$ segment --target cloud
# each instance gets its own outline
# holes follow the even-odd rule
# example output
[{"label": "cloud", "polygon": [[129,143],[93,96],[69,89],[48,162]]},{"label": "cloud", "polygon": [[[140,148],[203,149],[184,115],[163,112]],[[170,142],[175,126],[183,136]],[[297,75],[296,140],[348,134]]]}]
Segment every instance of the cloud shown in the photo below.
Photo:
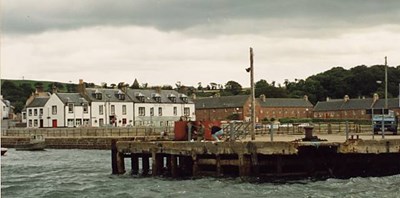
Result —
[{"label": "cloud", "polygon": [[126,0],[113,1],[109,0],[73,0],[69,1],[53,0],[42,0],[38,1],[24,0],[17,1],[5,0],[2,5],[3,19],[3,31],[7,34],[28,34],[44,32],[51,30],[71,30],[93,26],[137,26],[152,27],[162,31],[184,31],[199,36],[205,35],[236,34],[282,34],[306,36],[316,32],[321,36],[333,33],[339,34],[347,29],[365,28],[385,24],[397,24],[400,16],[400,2],[396,0],[390,0],[383,2],[372,0],[335,1],[327,0],[292,0],[288,1],[262,0],[255,0],[250,2],[239,0],[232,0],[214,1],[210,0],[196,1],[189,1],[173,0],[169,1],[151,0],[138,0],[134,1]]}]

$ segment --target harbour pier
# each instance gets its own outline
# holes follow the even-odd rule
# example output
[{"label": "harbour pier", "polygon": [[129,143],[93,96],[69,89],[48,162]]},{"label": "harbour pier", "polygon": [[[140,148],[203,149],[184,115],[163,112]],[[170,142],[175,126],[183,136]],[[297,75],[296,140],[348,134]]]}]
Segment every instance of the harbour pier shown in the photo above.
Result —
[{"label": "harbour pier", "polygon": [[[313,178],[325,178],[329,177],[340,178],[363,176],[382,176],[400,174],[400,139],[396,138],[388,139],[372,139],[364,140],[355,136],[343,142],[314,140],[306,141],[299,139],[291,141],[233,141],[222,142],[158,141],[145,142],[131,141],[112,141],[112,175],[128,174],[143,176],[159,176],[175,178],[194,178],[207,176],[218,177],[237,177],[264,180]],[[129,172],[125,166],[125,161],[130,161],[131,165]]]}]

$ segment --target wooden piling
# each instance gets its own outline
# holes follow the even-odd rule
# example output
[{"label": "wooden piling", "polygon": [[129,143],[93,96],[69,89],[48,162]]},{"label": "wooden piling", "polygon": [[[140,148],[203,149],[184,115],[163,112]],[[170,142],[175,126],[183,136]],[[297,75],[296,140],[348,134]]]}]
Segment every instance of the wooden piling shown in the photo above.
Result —
[{"label": "wooden piling", "polygon": [[164,163],[163,164],[163,159],[162,155],[157,153],[154,150],[152,153],[152,174],[153,176],[157,176],[162,174],[163,165]]},{"label": "wooden piling", "polygon": [[221,162],[221,157],[220,155],[216,155],[216,176],[219,177],[223,175],[222,173]]},{"label": "wooden piling", "polygon": [[117,153],[117,160],[116,158],[117,164],[117,174],[124,174],[126,172],[125,169],[124,157],[124,153],[118,152]]},{"label": "wooden piling", "polygon": [[137,175],[139,172],[139,158],[137,154],[131,153],[131,174],[133,175]]},{"label": "wooden piling", "polygon": [[111,154],[112,170],[112,174],[118,174],[117,157],[117,149],[116,142],[118,142],[114,139],[112,139],[111,142]]},{"label": "wooden piling", "polygon": [[147,155],[143,155],[142,158],[142,174],[143,176],[147,176],[149,173],[149,156]]},{"label": "wooden piling", "polygon": [[193,163],[192,168],[192,176],[194,177],[198,176],[198,169],[199,171],[198,163],[198,158],[196,154],[194,153],[192,153],[192,159]]},{"label": "wooden piling", "polygon": [[169,158],[169,162],[170,172],[172,177],[175,178],[178,176],[177,171],[177,159],[176,155],[171,155]]},{"label": "wooden piling", "polygon": [[245,155],[241,153],[238,155],[239,163],[239,176],[242,177],[246,177],[250,176],[251,168],[251,157],[249,155]]}]

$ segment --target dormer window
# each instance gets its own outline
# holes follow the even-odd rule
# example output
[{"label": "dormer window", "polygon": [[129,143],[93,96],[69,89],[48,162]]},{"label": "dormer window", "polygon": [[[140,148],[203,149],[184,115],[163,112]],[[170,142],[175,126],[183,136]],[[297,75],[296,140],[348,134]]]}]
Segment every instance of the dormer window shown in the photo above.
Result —
[{"label": "dormer window", "polygon": [[180,99],[185,102],[188,102],[188,98],[185,94],[181,94]]},{"label": "dormer window", "polygon": [[136,97],[140,102],[144,102],[145,100],[145,98],[143,94],[142,93],[138,93],[137,92]]},{"label": "dormer window", "polygon": [[120,100],[125,100],[125,93],[120,90],[119,90],[117,94],[117,98]]},{"label": "dormer window", "polygon": [[102,93],[98,90],[96,90],[94,94],[96,99],[98,100],[102,100]]},{"label": "dormer window", "polygon": [[170,101],[175,103],[176,101],[176,96],[174,94],[170,94],[169,93],[168,98]]},{"label": "dormer window", "polygon": [[152,96],[152,97],[156,102],[161,103],[161,95],[157,93],[153,93]]}]

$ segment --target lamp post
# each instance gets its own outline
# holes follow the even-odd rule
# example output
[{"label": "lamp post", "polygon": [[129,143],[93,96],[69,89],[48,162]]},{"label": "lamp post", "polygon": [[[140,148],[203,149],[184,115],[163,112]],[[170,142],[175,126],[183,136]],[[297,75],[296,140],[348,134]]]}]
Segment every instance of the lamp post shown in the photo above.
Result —
[{"label": "lamp post", "polygon": [[250,67],[245,69],[248,72],[250,72],[251,93],[251,128],[250,132],[251,136],[251,140],[255,140],[255,99],[254,82],[254,75],[253,58],[253,50],[250,46]]}]

